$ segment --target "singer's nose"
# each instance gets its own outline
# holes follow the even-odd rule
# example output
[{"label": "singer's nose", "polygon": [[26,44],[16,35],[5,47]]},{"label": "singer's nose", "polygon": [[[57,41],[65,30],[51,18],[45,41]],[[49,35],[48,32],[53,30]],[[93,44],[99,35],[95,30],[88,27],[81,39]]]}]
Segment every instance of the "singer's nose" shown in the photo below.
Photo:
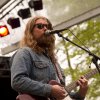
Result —
[{"label": "singer's nose", "polygon": [[45,25],[44,28],[45,31],[48,29]]},{"label": "singer's nose", "polygon": [[44,31],[44,35],[47,30],[47,28],[45,27],[43,29]]}]

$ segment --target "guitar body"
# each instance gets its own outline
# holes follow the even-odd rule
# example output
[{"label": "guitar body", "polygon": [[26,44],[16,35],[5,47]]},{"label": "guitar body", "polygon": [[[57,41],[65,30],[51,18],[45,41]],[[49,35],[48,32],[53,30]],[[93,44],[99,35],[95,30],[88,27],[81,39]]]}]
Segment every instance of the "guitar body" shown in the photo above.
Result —
[{"label": "guitar body", "polygon": [[[19,94],[16,98],[16,100],[60,100],[53,97],[46,98],[44,97],[37,96],[33,96],[26,94]],[[67,86],[65,86],[65,90],[69,92],[70,94],[71,90],[72,90],[77,87],[76,81],[72,83]],[[95,69],[89,72],[85,75],[84,75],[86,78],[87,79],[91,78],[91,76],[99,72],[97,71],[99,70]],[[49,83],[49,84],[54,85],[58,85],[63,86],[61,84],[56,82],[55,80],[51,80]],[[67,95],[65,99],[62,100],[74,100],[76,99],[72,99]],[[100,69],[100,64],[99,67]]]},{"label": "guitar body", "polygon": [[50,100],[48,98],[37,96],[32,96],[28,94],[19,94],[16,98],[16,100]]},{"label": "guitar body", "polygon": [[[36,96],[32,96],[28,94],[19,94],[16,98],[16,100],[60,100],[53,97],[45,98],[46,97]],[[62,85],[54,80],[52,80],[48,83],[51,85],[58,85],[62,86]],[[68,96],[63,100],[75,100],[73,99],[72,99]]]},{"label": "guitar body", "polygon": [[[17,100],[58,100],[54,98],[44,98],[40,97],[36,98],[38,97],[33,97],[27,94],[21,94],[17,96],[16,99]],[[75,99],[71,99],[68,95],[65,99],[62,100],[73,100]]]}]

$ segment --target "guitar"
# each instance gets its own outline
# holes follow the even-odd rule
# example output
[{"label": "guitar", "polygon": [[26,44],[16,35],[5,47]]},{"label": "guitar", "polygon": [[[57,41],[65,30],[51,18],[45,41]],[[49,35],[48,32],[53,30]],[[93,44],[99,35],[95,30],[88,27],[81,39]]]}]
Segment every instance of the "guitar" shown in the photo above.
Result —
[{"label": "guitar", "polygon": [[[16,98],[16,100],[59,100],[57,99],[52,97],[48,98],[36,96],[33,97],[33,96],[26,94],[19,94]],[[75,81],[69,84],[70,85],[65,86],[65,90],[66,90],[68,94],[74,89],[78,86],[77,83],[77,81]],[[98,73],[98,70],[96,69],[94,69],[84,75],[86,79],[89,79],[90,78],[97,73]],[[61,85],[54,80],[51,80],[49,83],[49,84],[54,85]],[[73,100],[75,99],[71,99],[67,94],[67,98],[66,96],[65,100]],[[100,66],[99,65],[99,67],[100,67]]]}]

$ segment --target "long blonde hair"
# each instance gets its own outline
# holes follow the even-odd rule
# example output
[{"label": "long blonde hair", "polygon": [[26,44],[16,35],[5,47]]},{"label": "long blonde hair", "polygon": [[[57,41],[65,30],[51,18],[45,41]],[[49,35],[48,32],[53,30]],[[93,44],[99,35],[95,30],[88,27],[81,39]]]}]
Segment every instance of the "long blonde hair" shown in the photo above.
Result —
[{"label": "long blonde hair", "polygon": [[[51,23],[47,18],[40,16],[33,18],[29,20],[27,24],[24,32],[24,36],[20,43],[20,47],[24,47],[27,46],[31,48],[32,48],[32,50],[38,53],[42,53],[43,52],[43,48],[39,47],[37,44],[37,42],[34,37],[33,31],[35,23],[38,19],[43,19],[47,21],[49,26],[49,30],[52,30],[53,28]],[[54,64],[56,62],[55,53],[54,54],[55,44],[55,36],[53,35],[51,36],[53,40],[52,43],[52,44],[49,48],[48,46],[48,51],[47,49],[48,54]]]}]

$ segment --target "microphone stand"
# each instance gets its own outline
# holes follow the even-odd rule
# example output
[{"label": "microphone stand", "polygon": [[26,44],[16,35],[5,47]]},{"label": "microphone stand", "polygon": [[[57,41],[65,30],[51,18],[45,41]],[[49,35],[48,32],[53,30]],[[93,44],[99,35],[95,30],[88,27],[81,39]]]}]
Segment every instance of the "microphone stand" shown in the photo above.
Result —
[{"label": "microphone stand", "polygon": [[[80,48],[85,51],[90,55],[93,57],[92,60],[92,61],[95,65],[100,75],[100,71],[99,67],[100,67],[97,62],[99,59],[100,61],[100,57],[97,56],[91,52],[78,45],[67,38],[66,37],[62,37],[64,36],[58,32],[55,33],[60,37],[61,37],[65,40],[70,42]],[[65,30],[67,29],[63,29],[61,30]]]}]

